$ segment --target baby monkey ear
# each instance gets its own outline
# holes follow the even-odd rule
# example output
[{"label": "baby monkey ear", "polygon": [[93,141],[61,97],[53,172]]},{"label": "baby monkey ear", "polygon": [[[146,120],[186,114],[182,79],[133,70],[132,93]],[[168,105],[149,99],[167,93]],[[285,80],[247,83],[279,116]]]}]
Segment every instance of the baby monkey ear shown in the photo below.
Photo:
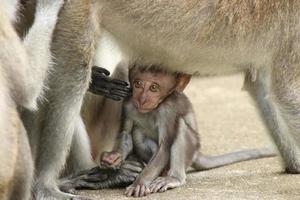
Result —
[{"label": "baby monkey ear", "polygon": [[176,89],[177,92],[183,92],[183,91],[190,81],[191,79],[191,75],[185,74],[179,74],[177,78],[177,82]]}]

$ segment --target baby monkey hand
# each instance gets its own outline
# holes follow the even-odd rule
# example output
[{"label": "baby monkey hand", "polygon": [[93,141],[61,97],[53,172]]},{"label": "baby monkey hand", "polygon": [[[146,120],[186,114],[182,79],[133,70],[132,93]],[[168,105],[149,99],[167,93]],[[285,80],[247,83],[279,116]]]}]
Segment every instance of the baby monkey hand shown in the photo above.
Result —
[{"label": "baby monkey hand", "polygon": [[104,168],[119,169],[122,163],[122,156],[119,152],[115,151],[110,151],[112,152],[104,152],[101,154],[100,161],[100,167]]}]

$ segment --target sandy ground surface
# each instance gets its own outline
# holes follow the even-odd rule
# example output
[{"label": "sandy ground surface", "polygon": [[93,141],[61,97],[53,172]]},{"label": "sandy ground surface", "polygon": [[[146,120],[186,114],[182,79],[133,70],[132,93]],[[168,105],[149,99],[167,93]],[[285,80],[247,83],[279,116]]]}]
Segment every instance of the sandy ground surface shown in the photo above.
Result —
[{"label": "sandy ground surface", "polygon": [[[271,140],[258,115],[255,107],[247,92],[241,90],[244,78],[240,75],[235,75],[231,76],[207,78],[201,78],[193,80],[186,92],[193,104],[198,118],[198,122],[202,141],[202,152],[213,155],[249,148],[273,146]],[[270,200],[281,199],[300,199],[300,175],[291,175],[283,174],[280,157],[245,162],[207,171],[189,173],[187,179],[187,184],[182,187],[171,190],[164,193],[153,194],[142,199],[160,200],[169,199],[179,200],[218,199],[222,200],[227,199],[266,199]],[[85,191],[80,194],[96,199],[103,199],[107,200],[114,199],[130,199],[123,195],[124,189],[107,189],[96,191]]]}]

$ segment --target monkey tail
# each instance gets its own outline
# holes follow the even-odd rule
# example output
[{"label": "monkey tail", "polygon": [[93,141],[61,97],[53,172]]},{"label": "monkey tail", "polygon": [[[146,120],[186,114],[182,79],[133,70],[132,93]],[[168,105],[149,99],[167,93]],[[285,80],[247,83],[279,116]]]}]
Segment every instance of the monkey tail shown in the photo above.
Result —
[{"label": "monkey tail", "polygon": [[271,157],[277,156],[277,152],[275,150],[268,148],[263,148],[261,149],[251,149],[234,152],[221,155],[217,156],[210,156],[204,155],[199,152],[196,153],[194,157],[192,167],[199,171],[211,169],[227,165],[244,161],[257,159]]}]

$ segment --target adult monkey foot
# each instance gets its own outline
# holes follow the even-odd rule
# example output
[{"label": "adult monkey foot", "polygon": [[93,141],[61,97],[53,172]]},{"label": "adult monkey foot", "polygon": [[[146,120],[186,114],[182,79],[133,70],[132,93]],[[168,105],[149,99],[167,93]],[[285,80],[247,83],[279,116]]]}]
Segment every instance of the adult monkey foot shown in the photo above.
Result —
[{"label": "adult monkey foot", "polygon": [[105,168],[98,166],[88,170],[85,170],[69,176],[61,180],[59,187],[62,191],[70,193],[75,194],[76,189],[90,189],[95,190],[107,188],[120,187],[124,187],[129,185],[133,182],[143,169],[143,164],[135,161],[124,161],[120,167],[120,169]]},{"label": "adult monkey foot", "polygon": [[52,187],[46,186],[38,182],[34,188],[34,199],[38,199],[57,200],[91,200],[90,198],[86,197],[79,196],[72,194],[64,193],[64,190],[63,192],[54,187]]},{"label": "adult monkey foot", "polygon": [[92,81],[89,87],[89,91],[97,95],[101,95],[114,100],[119,101],[129,96],[131,92],[130,88],[128,86],[130,85],[126,82],[118,79],[113,79],[109,77],[110,73],[109,71],[101,67],[96,66],[92,66]]}]

